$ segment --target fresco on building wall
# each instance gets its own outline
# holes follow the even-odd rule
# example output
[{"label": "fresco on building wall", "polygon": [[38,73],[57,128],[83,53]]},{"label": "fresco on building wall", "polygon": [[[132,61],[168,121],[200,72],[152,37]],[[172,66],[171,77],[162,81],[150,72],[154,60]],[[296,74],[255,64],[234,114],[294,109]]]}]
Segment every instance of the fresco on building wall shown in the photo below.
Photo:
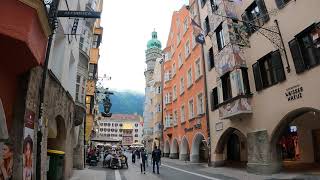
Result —
[{"label": "fresco on building wall", "polygon": [[23,180],[32,180],[33,170],[33,155],[32,157],[33,151],[33,147],[34,129],[34,125],[35,113],[29,110],[27,110],[25,115],[24,133],[23,153]]},{"label": "fresco on building wall", "polygon": [[0,180],[10,180],[12,179],[13,167],[13,144],[9,141],[9,137],[7,127],[5,114],[1,99],[0,100]]},{"label": "fresco on building wall", "polygon": [[220,107],[219,110],[219,114],[220,118],[227,118],[234,115],[245,113],[251,113],[252,111],[251,104],[251,100],[247,98],[242,98],[233,101],[227,104]]}]

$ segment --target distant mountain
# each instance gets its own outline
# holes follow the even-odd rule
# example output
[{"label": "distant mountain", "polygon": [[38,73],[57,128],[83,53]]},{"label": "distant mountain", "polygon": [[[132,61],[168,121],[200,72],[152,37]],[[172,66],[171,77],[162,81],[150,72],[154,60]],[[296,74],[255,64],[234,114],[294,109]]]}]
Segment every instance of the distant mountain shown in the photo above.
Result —
[{"label": "distant mountain", "polygon": [[[130,114],[137,113],[142,116],[143,115],[144,103],[144,94],[131,91],[114,91],[110,90],[115,94],[110,96],[111,101],[112,105],[111,110],[110,112],[114,114],[119,114],[117,113],[124,114]],[[101,113],[103,110],[103,106],[101,102],[99,105],[99,109]]]}]

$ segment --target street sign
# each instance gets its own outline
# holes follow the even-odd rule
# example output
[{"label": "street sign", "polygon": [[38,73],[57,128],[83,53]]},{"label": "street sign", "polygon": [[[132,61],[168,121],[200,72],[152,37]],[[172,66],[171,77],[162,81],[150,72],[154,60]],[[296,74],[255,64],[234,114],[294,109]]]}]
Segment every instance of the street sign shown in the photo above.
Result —
[{"label": "street sign", "polygon": [[101,12],[91,11],[58,11],[57,16],[58,17],[73,17],[90,18],[100,18],[101,16]]}]

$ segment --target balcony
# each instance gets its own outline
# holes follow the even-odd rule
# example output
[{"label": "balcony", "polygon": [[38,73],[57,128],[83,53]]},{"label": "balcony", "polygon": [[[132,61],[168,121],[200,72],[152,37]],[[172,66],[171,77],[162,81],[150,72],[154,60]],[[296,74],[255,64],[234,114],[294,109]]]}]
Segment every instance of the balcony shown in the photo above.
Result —
[{"label": "balcony", "polygon": [[99,57],[100,57],[99,53],[99,49],[97,48],[91,48],[90,51],[90,63],[94,64],[98,64]]},{"label": "balcony", "polygon": [[219,117],[222,119],[231,119],[242,118],[240,117],[246,114],[251,114],[252,112],[251,99],[249,99],[247,95],[242,95],[244,96],[238,96],[222,103],[220,104],[219,105]]}]

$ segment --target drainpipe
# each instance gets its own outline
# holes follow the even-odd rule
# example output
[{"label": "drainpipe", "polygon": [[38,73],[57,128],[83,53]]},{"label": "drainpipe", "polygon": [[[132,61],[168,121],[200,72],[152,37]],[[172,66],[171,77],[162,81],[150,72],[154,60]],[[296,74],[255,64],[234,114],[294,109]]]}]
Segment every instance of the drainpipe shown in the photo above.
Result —
[{"label": "drainpipe", "polygon": [[[164,128],[163,121],[163,108],[164,110],[163,105],[163,86],[164,88],[163,83],[164,83],[163,78],[164,65],[165,57],[165,56],[164,53],[161,61],[161,75],[160,73],[161,79],[161,93],[160,91],[161,95],[161,124],[160,122],[161,126],[161,134],[159,142],[159,147],[160,145],[159,150],[161,146],[162,148],[163,146],[163,126]],[[164,154],[164,148],[162,151],[162,154]]]},{"label": "drainpipe", "polygon": [[[205,45],[201,44],[201,48],[202,64],[204,80],[204,84],[205,94],[204,96],[206,104],[206,114],[207,130],[207,134],[208,138],[207,139],[208,157],[208,166],[211,166],[211,145],[210,140],[211,142],[210,131],[210,122],[209,115],[208,100],[207,89],[206,72],[205,61],[204,46]],[[195,3],[197,7],[198,19],[201,26],[200,9],[200,8],[197,0],[195,0]]]},{"label": "drainpipe", "polygon": [[57,13],[59,2],[61,0],[56,0],[52,1],[48,15],[49,23],[51,29],[51,33],[48,38],[47,50],[46,51],[43,69],[42,76],[41,86],[40,91],[40,105],[38,110],[39,114],[38,116],[39,118],[38,124],[37,141],[37,147],[36,166],[36,179],[39,180],[41,179],[41,150],[42,138],[43,134],[41,130],[43,125],[44,108],[46,108],[44,106],[45,86],[47,75],[49,60],[51,49],[53,39],[53,35],[56,27],[56,23]]}]

